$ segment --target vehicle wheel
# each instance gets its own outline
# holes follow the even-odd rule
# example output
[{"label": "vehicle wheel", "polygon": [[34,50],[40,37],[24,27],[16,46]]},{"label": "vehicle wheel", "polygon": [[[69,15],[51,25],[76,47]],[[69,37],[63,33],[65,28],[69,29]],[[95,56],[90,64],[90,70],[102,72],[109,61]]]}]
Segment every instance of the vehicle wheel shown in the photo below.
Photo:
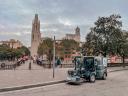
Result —
[{"label": "vehicle wheel", "polygon": [[91,75],[89,79],[90,82],[93,83],[95,82],[95,75]]},{"label": "vehicle wheel", "polygon": [[103,78],[101,79],[106,80],[107,74],[105,72],[103,75]]}]

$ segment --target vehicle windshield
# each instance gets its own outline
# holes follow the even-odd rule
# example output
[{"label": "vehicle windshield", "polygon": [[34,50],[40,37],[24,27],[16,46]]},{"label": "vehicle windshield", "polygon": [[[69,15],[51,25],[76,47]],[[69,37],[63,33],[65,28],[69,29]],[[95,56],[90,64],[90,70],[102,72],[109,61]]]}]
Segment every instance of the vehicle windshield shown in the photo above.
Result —
[{"label": "vehicle windshield", "polygon": [[84,68],[88,70],[92,69],[93,67],[94,69],[94,58],[92,57],[85,57],[84,60]]},{"label": "vehicle windshield", "polygon": [[79,69],[81,66],[81,61],[82,63],[81,58],[82,57],[75,57],[74,59],[75,63],[74,61],[75,65],[75,69]]}]

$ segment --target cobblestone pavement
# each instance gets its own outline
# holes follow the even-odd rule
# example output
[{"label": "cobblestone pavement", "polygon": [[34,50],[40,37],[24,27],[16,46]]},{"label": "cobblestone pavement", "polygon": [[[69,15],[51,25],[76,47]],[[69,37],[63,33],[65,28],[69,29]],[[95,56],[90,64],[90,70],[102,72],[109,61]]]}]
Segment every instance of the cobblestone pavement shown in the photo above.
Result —
[{"label": "cobblestone pavement", "polygon": [[[36,84],[48,82],[52,81],[65,80],[67,75],[66,71],[70,69],[68,68],[56,68],[55,71],[55,78],[52,77],[53,70],[51,69],[44,69],[44,68],[37,65],[36,64],[32,64],[32,70],[28,70],[29,62],[26,62],[26,63],[20,66],[15,70],[0,70],[0,88],[10,87],[19,86],[34,84]],[[120,68],[121,67],[115,68],[115,67],[113,68],[109,68],[108,71],[119,69],[122,69],[122,67]]]},{"label": "cobblestone pavement", "polygon": [[51,81],[64,80],[66,77],[66,73],[68,69],[62,69],[56,68],[55,73],[55,78],[53,78],[53,70],[51,69],[45,69],[35,64],[32,64],[32,70],[28,70],[29,62],[26,62],[26,63],[22,65],[15,70],[0,70],[0,88],[10,87],[19,86],[25,85],[34,84],[42,83]]},{"label": "cobblestone pavement", "polygon": [[[20,65],[22,66],[17,67],[17,70],[28,70],[29,69],[29,65],[30,61],[26,61],[25,64]],[[38,65],[31,62],[31,66],[32,70],[42,70],[43,68],[44,67],[38,66]]]},{"label": "cobblestone pavement", "polygon": [[81,85],[70,85],[63,83],[64,84],[59,84],[53,85],[42,87],[29,89],[23,90],[14,91],[10,92],[0,93],[0,96],[128,96],[128,72],[126,69],[125,71],[121,71],[109,73],[108,76],[107,80],[98,80],[94,83],[92,83],[86,82]]}]

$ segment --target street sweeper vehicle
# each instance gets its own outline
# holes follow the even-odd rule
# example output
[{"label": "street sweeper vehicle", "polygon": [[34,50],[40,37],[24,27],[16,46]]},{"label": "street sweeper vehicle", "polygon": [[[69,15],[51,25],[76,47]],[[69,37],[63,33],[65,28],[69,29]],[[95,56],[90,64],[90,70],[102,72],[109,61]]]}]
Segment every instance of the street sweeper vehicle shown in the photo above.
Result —
[{"label": "street sweeper vehicle", "polygon": [[74,83],[79,84],[83,81],[88,81],[94,83],[96,79],[101,79],[106,80],[107,76],[107,58],[99,56],[76,56],[73,61],[74,65],[75,63],[75,68],[72,70],[68,70],[67,82],[70,83]]}]

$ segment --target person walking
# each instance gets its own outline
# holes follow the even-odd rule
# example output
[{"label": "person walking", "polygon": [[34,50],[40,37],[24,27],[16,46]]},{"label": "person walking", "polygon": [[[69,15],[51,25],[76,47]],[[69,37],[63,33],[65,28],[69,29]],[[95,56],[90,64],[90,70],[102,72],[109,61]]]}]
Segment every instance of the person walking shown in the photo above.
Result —
[{"label": "person walking", "polygon": [[31,70],[31,63],[32,57],[30,55],[29,60],[29,70]]}]

